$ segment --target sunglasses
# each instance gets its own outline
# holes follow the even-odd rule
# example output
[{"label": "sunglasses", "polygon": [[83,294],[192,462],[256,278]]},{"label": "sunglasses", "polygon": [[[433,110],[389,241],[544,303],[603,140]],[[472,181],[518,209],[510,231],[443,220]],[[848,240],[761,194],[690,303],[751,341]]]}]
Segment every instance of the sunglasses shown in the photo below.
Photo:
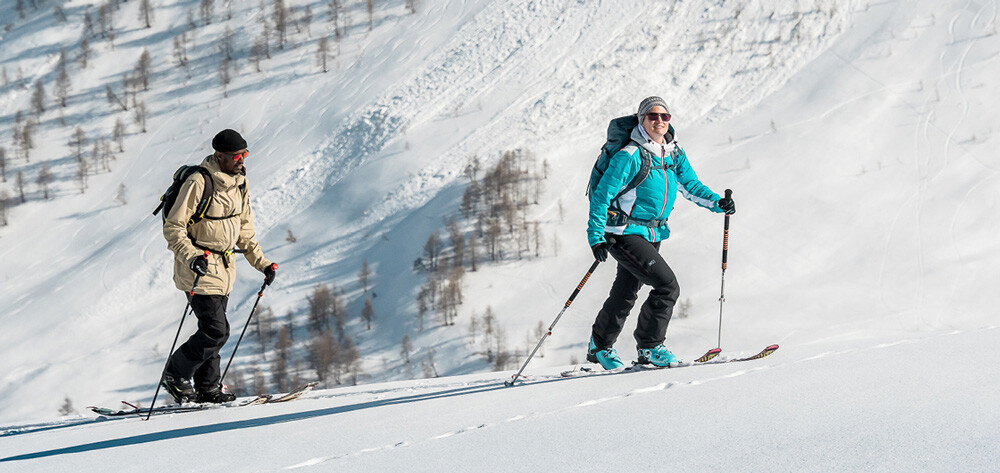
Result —
[{"label": "sunglasses", "polygon": [[241,153],[237,153],[232,155],[234,161],[239,161],[240,159],[244,159],[249,156],[249,151],[248,149]]},{"label": "sunglasses", "polygon": [[646,116],[650,121],[655,121],[658,119],[661,121],[666,122],[670,120],[671,116],[669,113],[647,113]]}]

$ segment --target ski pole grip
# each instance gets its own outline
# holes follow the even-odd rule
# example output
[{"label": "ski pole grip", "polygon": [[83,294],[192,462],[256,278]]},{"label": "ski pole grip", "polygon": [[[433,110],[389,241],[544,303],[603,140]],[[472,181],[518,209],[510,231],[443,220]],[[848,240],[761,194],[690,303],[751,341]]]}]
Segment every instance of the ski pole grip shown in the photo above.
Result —
[{"label": "ski pole grip", "polygon": [[[724,272],[727,268],[728,250],[729,224],[730,226],[730,215],[726,214],[724,218],[724,237],[723,241],[722,262],[722,269]],[[730,189],[726,189],[724,192],[726,199],[730,199],[732,195],[733,191]]]}]

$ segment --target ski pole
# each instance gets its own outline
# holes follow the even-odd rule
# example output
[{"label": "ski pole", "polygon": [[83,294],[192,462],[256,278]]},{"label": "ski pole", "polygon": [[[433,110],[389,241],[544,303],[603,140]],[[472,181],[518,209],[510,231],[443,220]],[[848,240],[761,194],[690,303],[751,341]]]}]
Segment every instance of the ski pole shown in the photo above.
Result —
[{"label": "ski pole", "polygon": [[[149,409],[147,416],[144,420],[148,420],[151,416],[167,367],[169,366],[170,358],[173,353],[184,323],[185,318],[191,307],[190,297],[194,295],[198,283],[201,276],[200,274],[196,274],[191,290],[188,293],[188,301],[186,305],[179,325],[165,364],[157,384]],[[210,253],[206,250],[204,255],[208,256]]]},{"label": "ski pole", "polygon": [[[723,304],[725,301],[725,274],[727,267],[728,245],[730,219],[730,215],[726,214],[724,218],[723,246],[722,253],[722,273],[720,299],[720,310],[718,334],[718,347],[721,348],[721,333],[723,314]],[[732,190],[726,188],[725,193],[725,198],[730,199],[732,194]]]},{"label": "ski pole", "polygon": [[513,386],[528,364],[540,347],[546,338],[551,335],[555,326],[562,316],[572,303],[583,287],[601,262],[599,260],[595,260],[584,277],[564,305],[564,306],[547,330],[542,336],[517,373],[512,378],[512,380],[503,382],[507,386]]},{"label": "ski pole", "polygon": [[259,302],[268,283],[265,280],[257,294],[257,298],[252,308],[251,312],[234,349],[224,371],[223,372],[219,382],[220,390],[223,385],[223,380],[225,377],[238,349],[239,345],[243,338],[252,319]]}]

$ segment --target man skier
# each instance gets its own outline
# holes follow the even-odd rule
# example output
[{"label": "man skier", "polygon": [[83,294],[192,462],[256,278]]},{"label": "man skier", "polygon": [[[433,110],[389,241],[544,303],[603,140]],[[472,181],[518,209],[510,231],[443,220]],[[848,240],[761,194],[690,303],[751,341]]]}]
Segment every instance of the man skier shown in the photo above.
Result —
[{"label": "man skier", "polygon": [[[608,298],[599,312],[593,325],[587,358],[589,362],[599,363],[606,369],[623,368],[624,364],[613,347],[637,298],[637,292],[644,283],[653,287],[641,309],[634,336],[637,343],[638,363],[668,366],[679,361],[663,344],[673,308],[679,296],[679,286],[673,272],[658,252],[661,241],[670,235],[667,219],[676,201],[676,193],[679,188],[685,198],[714,212],[736,213],[733,199],[722,199],[699,181],[684,151],[675,142],[669,127],[670,114],[664,99],[655,96],[644,99],[639,106],[637,116],[640,124],[631,131],[631,143],[612,156],[607,169],[591,193],[587,236],[595,258],[603,263],[609,254],[618,262],[617,274]],[[625,214],[619,215],[609,209],[618,194],[637,175],[642,164],[639,146],[643,147],[652,160],[650,173],[638,186],[617,198],[614,208]]]},{"label": "man skier", "polygon": [[237,131],[226,129],[218,133],[212,141],[214,153],[206,157],[200,165],[210,173],[214,188],[212,198],[203,218],[194,223],[192,218],[205,190],[205,179],[199,171],[191,174],[181,186],[174,204],[165,216],[163,233],[174,256],[174,281],[177,288],[188,293],[197,280],[193,295],[186,295],[198,322],[198,330],[169,357],[161,384],[176,402],[201,402],[222,403],[234,400],[236,396],[222,391],[219,352],[228,339],[230,328],[226,315],[228,296],[232,290],[235,277],[234,251],[244,252],[248,262],[265,275],[265,284],[272,284],[278,266],[266,259],[255,237],[252,211],[246,185],[244,162],[249,153],[246,142]]}]

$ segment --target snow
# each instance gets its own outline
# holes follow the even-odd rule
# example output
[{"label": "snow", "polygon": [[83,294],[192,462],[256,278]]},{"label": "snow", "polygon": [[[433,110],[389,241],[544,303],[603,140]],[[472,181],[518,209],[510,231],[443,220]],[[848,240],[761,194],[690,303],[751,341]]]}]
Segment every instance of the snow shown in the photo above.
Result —
[{"label": "snow", "polygon": [[[172,42],[198,1],[161,1],[152,30],[135,22],[138,1],[123,4],[114,50],[97,40],[90,68],[75,67],[66,128],[52,109],[43,114],[31,161],[11,160],[3,190],[13,191],[11,168],[28,176],[29,203],[13,208],[0,245],[0,469],[7,471],[135,471],[236,471],[406,471],[634,471],[660,467],[685,471],[995,471],[998,416],[996,296],[998,213],[997,94],[991,78],[1000,75],[996,2],[730,1],[707,2],[441,0],[409,16],[401,0],[382,7],[369,34],[360,4],[333,71],[317,73],[314,42],[329,31],[323,2],[314,1],[312,33],[292,36],[305,45],[276,52],[258,75],[244,57],[224,99],[217,83],[214,47],[226,24],[222,17],[198,31],[191,79],[171,61]],[[627,113],[650,93],[667,97],[680,139],[701,179],[717,192],[731,187],[739,210],[732,220],[722,335],[724,356],[750,355],[772,342],[782,347],[765,360],[564,380],[557,375],[582,357],[591,324],[614,275],[610,264],[599,267],[528,368],[526,384],[504,388],[513,371],[493,372],[470,342],[468,317],[492,307],[516,348],[535,344],[534,327],[551,322],[591,262],[585,239],[584,185],[608,119]],[[250,142],[249,174],[261,246],[282,268],[261,303],[300,316],[313,284],[334,282],[347,290],[350,313],[359,313],[363,296],[355,276],[366,258],[375,271],[376,321],[370,333],[355,319],[349,328],[364,358],[365,373],[359,386],[327,386],[294,403],[107,421],[89,413],[56,417],[67,395],[79,411],[89,404],[117,407],[119,399],[148,402],[182,309],[180,293],[172,288],[170,259],[151,208],[177,166],[204,157],[212,134],[226,126],[240,130]],[[423,280],[410,269],[427,236],[458,210],[467,158],[475,153],[488,164],[513,148],[528,148],[552,165],[542,204],[531,211],[544,226],[549,247],[543,257],[483,266],[465,278],[465,299],[457,325],[416,330],[415,292]],[[721,217],[684,202],[671,215],[672,236],[661,249],[693,304],[691,317],[672,321],[666,344],[687,359],[717,345]],[[118,114],[104,100],[104,84],[117,85],[145,47],[157,59],[152,89],[139,97],[150,106],[149,134],[131,133],[110,172],[92,176],[84,195],[71,180],[75,163],[66,144],[74,126],[106,135]],[[17,20],[13,2],[3,2],[0,65],[51,86],[60,44],[75,48],[85,0],[64,3],[71,23],[61,26],[47,8]],[[245,322],[261,277],[241,262],[229,314],[234,330]],[[0,146],[8,146],[15,111],[27,110],[31,91],[4,86],[0,92]],[[421,363],[433,347],[440,378],[414,379],[422,370],[403,366],[397,345],[404,334],[412,336]],[[247,41],[258,34],[257,2],[234,2],[231,29]],[[57,175],[55,199],[42,202],[32,183],[42,161]],[[628,361],[633,356],[629,324],[616,346]],[[258,364],[252,349],[241,347],[235,366]],[[128,206],[113,202],[120,183],[128,184]],[[289,229],[299,242],[284,242]]]}]

